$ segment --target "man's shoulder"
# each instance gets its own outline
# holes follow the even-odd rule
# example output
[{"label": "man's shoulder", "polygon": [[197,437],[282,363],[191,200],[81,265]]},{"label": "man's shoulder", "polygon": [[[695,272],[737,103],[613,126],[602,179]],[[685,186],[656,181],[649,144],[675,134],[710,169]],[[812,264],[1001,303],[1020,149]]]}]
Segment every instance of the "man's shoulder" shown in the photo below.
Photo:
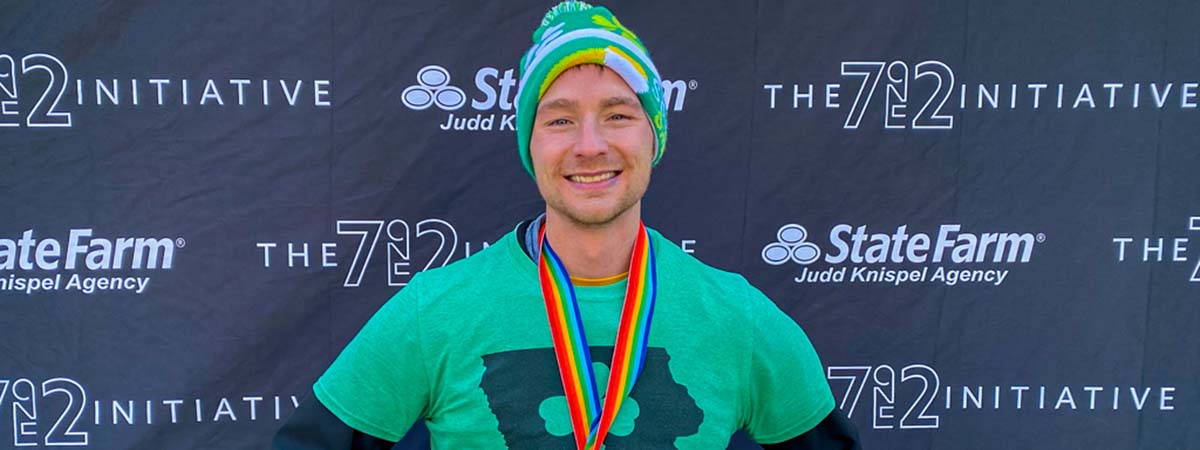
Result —
[{"label": "man's shoulder", "polygon": [[747,289],[754,289],[752,285],[740,274],[711,266],[683,250],[677,245],[655,230],[651,229],[657,260],[666,267],[660,270],[659,276],[685,283],[691,287],[708,292],[719,293],[723,297],[744,295]]},{"label": "man's shoulder", "polygon": [[515,232],[509,232],[493,243],[464,258],[443,266],[422,271],[417,277],[421,286],[422,297],[429,298],[441,297],[453,293],[466,293],[477,290],[488,290],[494,292],[503,286],[515,284],[513,278],[526,274],[521,274],[520,260],[515,260],[512,247],[517,245],[515,239]]},{"label": "man's shoulder", "polygon": [[707,311],[716,313],[709,318],[720,323],[715,329],[748,331],[755,329],[763,316],[779,310],[777,305],[744,277],[740,274],[711,266],[689,254],[656,232],[655,249],[659,263],[658,272],[660,292],[668,293],[676,304],[690,311]]}]

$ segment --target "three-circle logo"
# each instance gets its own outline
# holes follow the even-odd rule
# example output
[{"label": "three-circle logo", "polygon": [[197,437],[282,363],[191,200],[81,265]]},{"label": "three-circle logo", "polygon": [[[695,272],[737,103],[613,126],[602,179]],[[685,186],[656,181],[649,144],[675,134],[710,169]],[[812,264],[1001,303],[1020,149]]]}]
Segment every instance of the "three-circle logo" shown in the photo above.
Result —
[{"label": "three-circle logo", "polygon": [[466,102],[466,95],[460,88],[449,85],[450,75],[446,69],[437,65],[429,65],[420,69],[417,73],[418,84],[405,88],[401,95],[402,102],[411,109],[418,110],[423,110],[435,105],[444,110],[451,111],[461,108]]},{"label": "three-circle logo", "polygon": [[820,257],[820,248],[815,244],[806,241],[808,233],[805,227],[794,223],[784,225],[777,231],[777,241],[768,244],[762,249],[761,256],[764,261],[772,265],[781,265],[790,260],[802,265],[807,265],[817,261]]}]

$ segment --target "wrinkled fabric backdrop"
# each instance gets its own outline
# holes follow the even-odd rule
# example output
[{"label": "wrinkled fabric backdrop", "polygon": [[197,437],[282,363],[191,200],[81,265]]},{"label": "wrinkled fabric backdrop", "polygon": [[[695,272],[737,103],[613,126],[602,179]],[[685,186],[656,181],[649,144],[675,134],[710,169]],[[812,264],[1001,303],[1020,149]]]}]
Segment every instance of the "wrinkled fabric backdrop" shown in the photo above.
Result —
[{"label": "wrinkled fabric backdrop", "polygon": [[[857,424],[869,449],[1200,449],[1200,219],[1199,4],[1190,0],[762,2],[614,2],[608,6],[647,43],[666,82],[671,138],[643,205],[646,222],[710,265],[743,274],[805,328],[821,356],[838,405]],[[465,258],[544,207],[518,160],[512,130],[518,61],[549,2],[325,2],[8,1],[0,11],[0,447],[81,445],[99,449],[262,449],[318,376],[375,310],[416,272]],[[427,435],[419,426],[398,448],[427,447]],[[730,448],[757,448],[738,435]]]}]

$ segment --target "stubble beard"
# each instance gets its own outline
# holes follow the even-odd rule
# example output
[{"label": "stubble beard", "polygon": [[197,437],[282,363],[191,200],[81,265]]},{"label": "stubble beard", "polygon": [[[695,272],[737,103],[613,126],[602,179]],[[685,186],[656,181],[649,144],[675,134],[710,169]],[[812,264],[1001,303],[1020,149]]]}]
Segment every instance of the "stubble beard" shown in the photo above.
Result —
[{"label": "stubble beard", "polygon": [[[548,195],[545,191],[540,192],[546,202],[548,212],[553,211],[576,226],[583,228],[597,228],[607,226],[626,214],[631,212],[637,206],[647,190],[649,179],[645,180],[633,180],[634,186],[622,194],[613,207],[595,210],[584,205],[572,205],[562,196],[555,194]],[[580,203],[588,201],[585,199]]]}]

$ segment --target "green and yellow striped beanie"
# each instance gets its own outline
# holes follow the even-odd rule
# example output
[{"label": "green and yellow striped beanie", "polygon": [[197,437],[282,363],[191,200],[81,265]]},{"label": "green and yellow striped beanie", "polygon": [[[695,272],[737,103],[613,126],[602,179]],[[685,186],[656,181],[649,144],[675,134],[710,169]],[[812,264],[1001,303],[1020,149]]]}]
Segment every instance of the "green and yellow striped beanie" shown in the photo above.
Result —
[{"label": "green and yellow striped beanie", "polygon": [[566,69],[583,64],[603,65],[617,73],[638,97],[655,132],[656,142],[653,164],[657,164],[666,149],[667,121],[661,78],[646,49],[637,37],[617,20],[608,9],[577,1],[566,1],[550,9],[532,38],[534,44],[521,59],[516,113],[518,148],[524,168],[532,175],[533,169],[529,146],[533,124],[538,103],[552,82]]}]

